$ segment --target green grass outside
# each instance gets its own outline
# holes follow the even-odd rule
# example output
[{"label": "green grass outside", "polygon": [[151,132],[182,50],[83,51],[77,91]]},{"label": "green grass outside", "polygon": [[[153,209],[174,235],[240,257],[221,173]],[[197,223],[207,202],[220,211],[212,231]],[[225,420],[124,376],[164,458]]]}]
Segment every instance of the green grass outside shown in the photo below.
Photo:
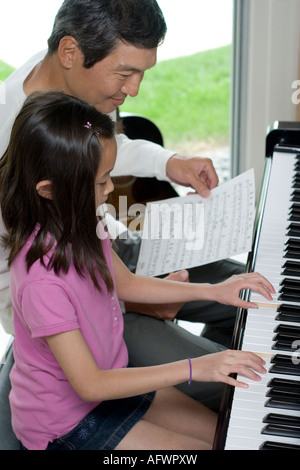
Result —
[{"label": "green grass outside", "polygon": [[231,57],[231,45],[220,48],[202,52],[189,56],[160,62],[152,69],[146,72],[145,77],[141,85],[139,95],[135,98],[128,97],[120,111],[141,114],[153,120],[161,130],[165,139],[166,146],[170,146],[174,143],[185,141],[211,141],[221,144],[228,142],[229,128],[230,84]]},{"label": "green grass outside", "polygon": [[15,69],[11,66],[5,63],[1,60],[0,61],[0,82],[5,80],[14,70]]},{"label": "green grass outside", "polygon": [[[145,77],[141,85],[139,95],[134,98],[128,98],[120,110],[126,112],[140,114],[149,118],[155,122],[162,132],[166,146],[171,148],[183,142],[213,142],[218,145],[228,141],[229,123],[230,77],[231,61],[231,45],[216,49],[202,52],[190,56],[168,60],[160,62],[152,69],[146,72]],[[14,69],[0,60],[0,81],[5,79]]]}]

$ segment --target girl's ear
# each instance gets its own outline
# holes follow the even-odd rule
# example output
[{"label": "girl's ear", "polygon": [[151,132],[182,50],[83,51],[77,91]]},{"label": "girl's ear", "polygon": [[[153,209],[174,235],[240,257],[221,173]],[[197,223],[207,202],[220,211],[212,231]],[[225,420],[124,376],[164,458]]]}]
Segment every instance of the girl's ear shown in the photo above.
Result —
[{"label": "girl's ear", "polygon": [[52,200],[53,199],[52,192],[52,185],[51,181],[47,180],[43,180],[45,181],[40,181],[36,186],[37,194],[38,192],[39,196]]}]

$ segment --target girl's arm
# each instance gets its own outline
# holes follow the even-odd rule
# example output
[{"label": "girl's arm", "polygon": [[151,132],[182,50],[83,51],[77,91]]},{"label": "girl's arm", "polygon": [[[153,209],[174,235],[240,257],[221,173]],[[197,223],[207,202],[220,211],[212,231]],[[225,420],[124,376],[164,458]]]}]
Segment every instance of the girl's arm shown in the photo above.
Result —
[{"label": "girl's arm", "polygon": [[[71,385],[81,398],[86,401],[97,402],[105,400],[117,399],[145,393],[189,381],[190,377],[190,368],[188,359],[158,366],[104,370],[99,369],[79,329],[55,335],[46,338],[51,349]],[[212,354],[192,359],[192,379],[198,381],[209,381],[222,382],[245,388],[247,385],[232,378],[228,374],[239,373],[253,380],[260,381],[260,377],[255,371],[261,374],[265,373],[264,361],[254,353],[228,350],[220,353]]]},{"label": "girl's arm", "polygon": [[[189,381],[190,377],[189,359],[163,365],[139,368],[129,368],[109,370],[99,369],[79,329],[47,337],[47,342],[70,383],[77,393],[86,401],[98,402],[103,400],[123,398],[156,390]],[[257,290],[269,299],[271,298],[270,292],[274,292],[273,288],[267,280],[258,274],[235,276],[224,282],[217,285],[205,284],[193,284],[136,276],[130,273],[114,252],[112,252],[117,289],[121,299],[138,302],[159,303],[198,300],[213,300],[243,307],[252,307],[252,303],[242,301],[239,297],[240,290],[245,288]],[[221,382],[240,387],[246,387],[246,385],[228,376],[233,373],[237,373],[254,380],[259,380],[257,373],[265,373],[264,362],[261,358],[251,352],[233,351],[228,350],[220,353],[207,355],[192,359],[192,376],[194,381],[212,381]]]},{"label": "girl's arm", "polygon": [[241,289],[251,289],[260,293],[269,300],[273,300],[270,293],[275,293],[273,286],[264,277],[257,273],[243,274],[230,277],[228,280],[218,284],[212,284],[204,283],[200,284],[179,282],[135,275],[130,272],[112,249],[112,257],[118,295],[121,300],[139,303],[171,303],[193,301],[198,300],[215,301],[223,304],[246,308],[257,308],[256,304],[242,300],[239,296]]}]

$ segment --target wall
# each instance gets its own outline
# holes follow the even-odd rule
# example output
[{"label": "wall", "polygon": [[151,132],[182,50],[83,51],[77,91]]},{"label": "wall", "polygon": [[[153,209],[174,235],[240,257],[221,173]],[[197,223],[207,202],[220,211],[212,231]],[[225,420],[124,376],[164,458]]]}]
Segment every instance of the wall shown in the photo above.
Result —
[{"label": "wall", "polygon": [[233,65],[234,75],[232,93],[233,98],[232,117],[232,145],[233,173],[237,174],[253,167],[255,171],[257,194],[259,189],[263,172],[266,134],[267,127],[275,121],[294,121],[299,119],[299,107],[292,103],[292,82],[300,78],[299,74],[300,26],[300,0],[236,0],[235,5],[236,14],[235,23],[235,44],[233,58]]}]

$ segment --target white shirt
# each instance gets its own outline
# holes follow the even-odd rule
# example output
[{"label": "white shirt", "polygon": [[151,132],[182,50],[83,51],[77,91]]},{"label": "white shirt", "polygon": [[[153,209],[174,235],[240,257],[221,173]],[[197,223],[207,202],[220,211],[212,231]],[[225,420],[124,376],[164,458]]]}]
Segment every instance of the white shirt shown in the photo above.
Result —
[{"label": "white shirt", "polygon": [[[155,177],[161,180],[168,180],[166,173],[166,166],[167,160],[176,152],[167,150],[156,144],[143,140],[130,140],[123,134],[118,134],[117,139],[118,151],[116,164],[111,176],[127,176],[130,168],[130,175],[138,177]],[[25,64],[9,76],[5,82],[0,86],[0,158],[4,154],[9,142],[11,131],[14,121],[22,106],[26,98],[23,87],[24,81],[39,62],[43,60],[48,51],[41,51],[28,60]],[[0,319],[6,331],[13,334],[12,312],[9,288],[9,272],[6,260],[6,256],[2,247],[0,247]],[[114,219],[111,223],[111,232],[117,235],[126,230],[125,226]],[[0,235],[5,230],[3,224],[2,217],[0,217]],[[116,121],[116,110],[109,116]]]}]

